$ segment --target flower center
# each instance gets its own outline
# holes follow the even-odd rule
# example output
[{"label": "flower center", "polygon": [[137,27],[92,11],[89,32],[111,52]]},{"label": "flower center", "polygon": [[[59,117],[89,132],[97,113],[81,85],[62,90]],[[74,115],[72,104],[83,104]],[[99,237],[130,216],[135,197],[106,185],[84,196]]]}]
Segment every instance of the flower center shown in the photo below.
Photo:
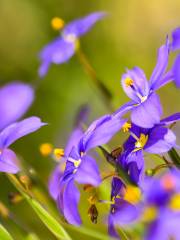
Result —
[{"label": "flower center", "polygon": [[180,193],[176,193],[178,194],[174,194],[171,199],[169,205],[169,206],[172,210],[179,211],[180,211]]},{"label": "flower center", "polygon": [[140,202],[141,198],[141,192],[139,188],[137,187],[133,187],[135,186],[128,185],[125,190],[124,199],[125,200],[133,204],[136,204]]},{"label": "flower center", "polygon": [[139,149],[137,150],[142,149],[143,149],[146,144],[148,139],[148,135],[143,134],[141,133],[139,138],[136,142],[135,145],[136,149]]},{"label": "flower center", "polygon": [[69,156],[68,161],[73,163],[76,169],[77,168],[78,168],[81,162],[81,159],[76,160],[70,157]]},{"label": "flower center", "polygon": [[59,30],[63,28],[64,26],[64,22],[61,18],[57,17],[54,17],[51,21],[51,25],[54,30]]}]

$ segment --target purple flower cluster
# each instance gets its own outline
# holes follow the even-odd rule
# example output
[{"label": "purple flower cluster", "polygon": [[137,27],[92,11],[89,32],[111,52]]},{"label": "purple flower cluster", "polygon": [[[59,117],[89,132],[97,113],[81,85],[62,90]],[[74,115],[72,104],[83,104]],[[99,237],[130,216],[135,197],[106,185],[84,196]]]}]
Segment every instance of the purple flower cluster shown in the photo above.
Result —
[{"label": "purple flower cluster", "polygon": [[[180,233],[177,226],[180,219],[180,190],[178,181],[180,177],[179,166],[174,163],[174,159],[166,160],[165,166],[167,170],[165,174],[157,178],[153,176],[157,171],[146,171],[146,166],[144,158],[144,153],[149,154],[149,157],[157,155],[164,160],[164,154],[169,153],[172,149],[179,148],[176,143],[176,135],[171,129],[172,125],[180,120],[180,113],[176,113],[161,120],[163,113],[163,109],[159,97],[156,92],[160,88],[173,80],[178,88],[180,85],[180,55],[177,56],[172,67],[168,69],[170,53],[176,51],[180,48],[180,27],[172,32],[172,41],[168,37],[165,43],[158,50],[157,62],[149,81],[147,79],[143,70],[138,67],[128,70],[122,75],[121,82],[122,88],[131,100],[113,113],[101,117],[92,123],[83,132],[82,125],[78,125],[72,133],[64,153],[63,158],[56,168],[51,176],[49,184],[49,192],[56,202],[60,212],[70,224],[78,225],[82,224],[78,206],[80,199],[80,194],[79,185],[83,185],[90,195],[88,201],[91,207],[88,211],[92,221],[96,223],[98,212],[95,204],[109,204],[108,225],[108,230],[110,235],[118,239],[119,237],[116,227],[134,224],[140,221],[148,220],[147,231],[144,238],[150,240],[159,239],[180,239]],[[51,62],[58,64],[65,62],[74,54],[76,46],[75,43],[78,38],[89,30],[94,24],[98,20],[106,15],[103,13],[93,13],[81,19],[79,19],[67,25],[62,32],[61,36],[44,48],[40,55],[42,62],[39,73],[41,77],[45,75]],[[114,166],[114,171],[111,188],[110,200],[100,198],[96,191],[103,181],[103,177],[93,155],[97,154],[97,148],[102,149],[102,145],[109,143],[112,137],[122,129],[129,134],[120,151],[115,151],[109,152],[105,150],[105,159]],[[124,115],[130,111],[130,120],[122,118]],[[62,170],[62,163],[66,165]]]}]

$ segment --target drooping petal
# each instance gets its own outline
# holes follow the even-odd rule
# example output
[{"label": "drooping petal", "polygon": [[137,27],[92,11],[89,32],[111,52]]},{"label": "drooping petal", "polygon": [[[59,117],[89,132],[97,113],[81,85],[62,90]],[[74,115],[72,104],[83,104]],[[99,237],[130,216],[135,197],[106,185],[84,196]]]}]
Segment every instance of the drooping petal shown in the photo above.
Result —
[{"label": "drooping petal", "polygon": [[73,56],[75,49],[75,43],[71,41],[67,41],[64,39],[59,37],[52,42],[45,46],[41,52],[40,51],[39,57],[42,63],[39,69],[39,73],[40,77],[44,77],[47,72],[50,65],[50,63],[61,64],[66,62]]},{"label": "drooping petal", "polygon": [[154,127],[150,132],[148,138],[148,140],[144,148],[145,151],[150,153],[154,153],[158,154],[168,152],[174,145],[175,147],[176,141],[176,137],[174,133],[169,129],[165,128],[166,127],[156,126],[158,127]]},{"label": "drooping petal", "polygon": [[120,107],[120,108],[113,113],[113,116],[117,117],[121,117],[129,111],[131,111],[134,107],[135,109],[136,102],[130,101],[132,102],[129,102]]},{"label": "drooping petal", "polygon": [[1,102],[0,109],[0,130],[22,117],[26,112],[31,105],[33,101],[34,97],[34,93],[33,89],[30,85],[19,82],[14,82],[6,85],[1,88],[0,89],[0,104]]},{"label": "drooping petal", "polygon": [[50,194],[53,199],[56,200],[58,196],[60,188],[60,180],[63,174],[63,172],[60,167],[59,164],[54,170],[51,175],[49,179],[48,188]]},{"label": "drooping petal", "polygon": [[0,157],[0,172],[5,172],[15,174],[20,171],[20,169],[17,162],[17,158],[16,155],[12,150],[8,149],[4,149],[1,154]]},{"label": "drooping petal", "polygon": [[[135,67],[131,70],[127,70],[127,73],[122,76],[122,81],[121,79],[122,86],[124,90],[128,97],[129,97],[137,103],[141,102],[139,95],[142,96],[147,96],[149,92],[149,88],[148,83],[146,77],[144,73],[140,68],[136,67]],[[128,79],[132,80],[132,87],[130,83],[129,86],[126,81]]]},{"label": "drooping petal", "polygon": [[158,84],[159,80],[160,82],[163,75],[164,74],[168,64],[169,52],[169,43],[168,40],[166,44],[161,46],[158,51],[158,56],[156,66],[150,78],[150,87],[153,91],[156,87],[156,84]]},{"label": "drooping petal", "polygon": [[63,34],[64,36],[71,35],[76,36],[74,37],[79,37],[83,35],[89,31],[93,26],[96,22],[103,18],[108,14],[104,12],[96,12],[91,14],[90,14],[82,18],[76,20],[72,22],[65,26],[64,31],[63,29]]},{"label": "drooping petal", "polygon": [[0,147],[2,148],[6,148],[18,139],[37,130],[41,127],[47,124],[41,122],[40,118],[36,117],[31,117],[10,125],[3,130],[0,134]]},{"label": "drooping petal", "polygon": [[158,95],[157,95],[154,93],[150,95],[147,100],[137,106],[132,110],[131,117],[132,122],[137,125],[144,128],[152,128],[154,125],[159,123],[160,122],[160,118],[162,114],[162,109],[160,101]]},{"label": "drooping petal", "polygon": [[133,222],[138,218],[139,214],[140,213],[138,208],[130,203],[120,198],[115,200],[116,202],[114,206],[115,208],[114,213],[111,213],[112,218],[115,225],[119,225],[121,226],[125,224],[128,224]]},{"label": "drooping petal", "polygon": [[158,80],[153,86],[153,90],[155,91],[169,83],[173,81],[174,81],[174,72],[171,70],[169,71],[163,75],[163,77]]},{"label": "drooping petal", "polygon": [[119,237],[118,233],[115,228],[114,221],[113,223],[113,218],[111,214],[109,214],[108,219],[108,234],[112,237],[119,239]]},{"label": "drooping petal", "polygon": [[173,66],[174,80],[175,83],[177,88],[180,88],[180,53],[177,57]]},{"label": "drooping petal", "polygon": [[89,184],[94,186],[98,186],[101,182],[101,179],[99,170],[95,160],[92,157],[88,156],[83,156],[82,159],[82,161],[75,175],[75,179],[78,183],[85,184]]},{"label": "drooping petal", "polygon": [[107,116],[102,117],[91,124],[87,131],[85,132],[82,140],[83,142],[84,148],[87,151],[99,145],[101,145],[107,143],[121,128],[126,121],[125,119],[121,119],[114,116],[109,115],[105,115]]},{"label": "drooping petal", "polygon": [[180,27],[176,28],[172,33],[172,37],[171,50],[174,51],[180,49]]},{"label": "drooping petal", "polygon": [[161,120],[160,123],[160,124],[165,125],[169,125],[176,122],[180,120],[180,112],[176,112],[178,113],[173,114],[168,117]]},{"label": "drooping petal", "polygon": [[74,182],[73,178],[72,180],[68,181],[68,182],[65,187],[63,195],[63,209],[64,215],[67,221],[71,224],[75,225],[79,225],[82,223],[81,220],[78,210],[78,205],[80,197],[80,195],[79,191],[75,185]]}]

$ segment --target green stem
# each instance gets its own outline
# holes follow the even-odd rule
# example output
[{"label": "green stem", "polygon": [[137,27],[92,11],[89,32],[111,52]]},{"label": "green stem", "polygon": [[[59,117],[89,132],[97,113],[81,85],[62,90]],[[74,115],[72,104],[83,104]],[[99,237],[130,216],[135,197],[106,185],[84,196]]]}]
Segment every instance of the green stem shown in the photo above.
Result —
[{"label": "green stem", "polygon": [[173,148],[168,152],[168,154],[174,164],[177,168],[180,168],[180,157],[176,150]]},{"label": "green stem", "polygon": [[89,76],[93,82],[94,84],[100,92],[106,103],[106,104],[111,111],[113,111],[113,108],[111,104],[112,100],[113,97],[111,92],[109,90],[105,85],[102,80],[100,80],[97,76],[96,72],[90,63],[87,57],[80,47],[78,47],[76,52],[79,60],[85,71]]}]

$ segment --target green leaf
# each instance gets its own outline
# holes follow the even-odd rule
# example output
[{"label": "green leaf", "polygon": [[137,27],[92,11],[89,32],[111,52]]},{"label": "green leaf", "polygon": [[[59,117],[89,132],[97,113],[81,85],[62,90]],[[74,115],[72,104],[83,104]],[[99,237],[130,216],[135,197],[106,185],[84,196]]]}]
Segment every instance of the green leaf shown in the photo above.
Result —
[{"label": "green leaf", "polygon": [[38,202],[32,197],[26,193],[23,187],[15,176],[11,174],[7,174],[8,178],[17,189],[24,197],[36,213],[41,220],[52,233],[60,240],[71,240],[71,238],[66,231],[56,219],[47,212],[47,210],[41,206],[39,202]]},{"label": "green leaf", "polygon": [[25,240],[40,240],[37,235],[33,233],[29,233],[26,237]]},{"label": "green leaf", "polygon": [[0,239],[3,240],[13,240],[13,239],[6,229],[0,224]]}]

